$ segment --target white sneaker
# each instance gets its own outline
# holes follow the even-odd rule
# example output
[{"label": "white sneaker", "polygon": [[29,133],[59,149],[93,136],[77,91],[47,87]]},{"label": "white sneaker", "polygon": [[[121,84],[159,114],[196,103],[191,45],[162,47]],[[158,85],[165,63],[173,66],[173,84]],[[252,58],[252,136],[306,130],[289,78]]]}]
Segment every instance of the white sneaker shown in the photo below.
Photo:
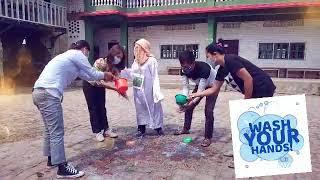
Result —
[{"label": "white sneaker", "polygon": [[101,142],[104,141],[105,138],[104,137],[102,132],[100,132],[96,134],[96,137],[97,141]]},{"label": "white sneaker", "polygon": [[109,129],[106,130],[105,133],[106,136],[112,138],[116,138],[119,136],[117,134],[112,131],[113,130],[109,128]]}]

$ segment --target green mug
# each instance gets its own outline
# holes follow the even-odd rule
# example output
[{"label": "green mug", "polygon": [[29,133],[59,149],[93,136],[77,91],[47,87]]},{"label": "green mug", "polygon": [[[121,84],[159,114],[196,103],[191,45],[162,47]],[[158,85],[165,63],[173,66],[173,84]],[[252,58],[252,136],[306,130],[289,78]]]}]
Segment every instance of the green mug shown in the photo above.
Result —
[{"label": "green mug", "polygon": [[181,106],[186,104],[188,102],[187,97],[187,96],[181,94],[177,94],[175,97],[176,101],[177,104]]}]

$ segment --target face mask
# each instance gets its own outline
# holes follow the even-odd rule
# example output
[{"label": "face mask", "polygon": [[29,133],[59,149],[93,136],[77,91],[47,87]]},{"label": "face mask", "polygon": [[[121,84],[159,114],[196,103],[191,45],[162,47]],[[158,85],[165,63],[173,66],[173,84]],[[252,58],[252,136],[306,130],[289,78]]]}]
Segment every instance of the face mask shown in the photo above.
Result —
[{"label": "face mask", "polygon": [[121,62],[121,58],[120,58],[116,56],[114,58],[113,64],[119,64]]},{"label": "face mask", "polygon": [[188,74],[192,73],[193,70],[192,67],[184,67],[182,68],[183,72],[183,73]]},{"label": "face mask", "polygon": [[85,50],[84,49],[83,53],[88,59],[89,56],[89,51]]},{"label": "face mask", "polygon": [[206,62],[212,66],[213,68],[216,67],[216,64],[214,60],[207,59]]}]

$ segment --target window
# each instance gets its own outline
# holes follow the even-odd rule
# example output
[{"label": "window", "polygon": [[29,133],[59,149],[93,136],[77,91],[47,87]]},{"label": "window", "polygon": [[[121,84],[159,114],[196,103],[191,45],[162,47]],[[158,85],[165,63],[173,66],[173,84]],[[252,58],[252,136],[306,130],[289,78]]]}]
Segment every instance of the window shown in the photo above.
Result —
[{"label": "window", "polygon": [[289,43],[275,43],[274,46],[274,59],[288,59],[288,53],[289,47]]},{"label": "window", "polygon": [[175,31],[190,30],[195,30],[196,28],[195,24],[182,24],[178,25],[170,25],[164,26],[164,30],[167,31]]},{"label": "window", "polygon": [[185,49],[185,45],[173,45],[173,59],[178,59],[181,52],[183,52]]},{"label": "window", "polygon": [[304,59],[305,45],[304,43],[291,43],[290,46],[290,59]]},{"label": "window", "polygon": [[304,20],[302,19],[297,19],[295,20],[286,20],[270,21],[266,21],[263,23],[263,27],[287,27],[300,26],[304,26]]},{"label": "window", "polygon": [[197,60],[199,57],[199,52],[198,45],[196,44],[188,44],[190,45],[186,45],[186,49],[192,51],[194,55],[196,58]]},{"label": "window", "polygon": [[272,59],[273,53],[273,43],[260,43],[259,46],[259,59]]},{"label": "window", "polygon": [[161,59],[172,59],[172,45],[161,45]]},{"label": "window", "polygon": [[146,32],[147,31],[147,27],[133,27],[133,32]]},{"label": "window", "polygon": [[197,44],[187,44],[185,45],[161,45],[160,47],[161,55],[161,59],[178,59],[181,52],[183,52],[185,50],[189,50],[193,52],[197,60],[199,57],[199,45]]},{"label": "window", "polygon": [[301,43],[297,42],[298,43],[259,43],[259,47],[258,58],[261,59],[280,59],[282,60],[286,59],[295,60],[303,60],[305,56],[305,43]]},{"label": "window", "polygon": [[222,29],[223,28],[229,29],[240,28],[241,23],[237,22],[233,23],[223,23]]}]

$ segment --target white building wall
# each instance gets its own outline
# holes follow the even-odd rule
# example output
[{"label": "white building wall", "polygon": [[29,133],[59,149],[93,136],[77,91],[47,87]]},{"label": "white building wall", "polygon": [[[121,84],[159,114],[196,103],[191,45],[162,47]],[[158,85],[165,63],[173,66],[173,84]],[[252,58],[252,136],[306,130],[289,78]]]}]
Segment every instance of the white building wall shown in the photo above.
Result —
[{"label": "white building wall", "polygon": [[176,45],[183,44],[199,44],[199,60],[207,60],[204,53],[208,40],[208,27],[207,23],[202,23],[197,25],[196,23],[195,30],[183,30],[165,31],[165,26],[163,25],[151,26],[147,27],[146,31],[142,32],[136,31],[134,32],[134,27],[129,27],[128,32],[129,36],[128,40],[129,56],[129,64],[133,62],[133,51],[134,41],[138,39],[143,38],[147,39],[151,44],[151,50],[152,52],[158,60],[159,64],[159,73],[167,73],[167,67],[172,66],[176,67],[180,65],[178,59],[160,59],[160,45],[172,44]]},{"label": "white building wall", "polygon": [[[239,55],[251,61],[255,64],[261,67],[276,68],[316,68],[320,69],[320,19],[304,19],[304,26],[280,27],[263,27],[263,21],[249,22],[245,22],[241,23],[240,28],[230,29],[222,28],[223,23],[218,23],[217,36],[218,38],[222,38],[226,40],[230,40],[239,39]],[[305,60],[278,60],[262,59],[258,59],[258,43],[285,43],[288,42],[306,42],[305,56]]]},{"label": "white building wall", "polygon": [[[218,23],[217,38],[222,38],[226,40],[239,40],[239,55],[251,61],[260,67],[269,68],[315,68],[320,69],[320,34],[320,19],[304,19],[304,26],[280,27],[263,27],[263,21],[243,22],[241,23],[240,28],[228,29],[222,28],[223,23]],[[167,73],[167,68],[170,66],[176,67],[180,65],[178,59],[160,59],[160,45],[173,44],[199,44],[199,60],[205,60],[205,48],[208,44],[208,26],[206,23],[196,24],[196,30],[184,30],[164,31],[165,25],[150,26],[143,28],[140,32],[137,28],[129,27],[128,34],[129,65],[133,62],[133,51],[134,41],[140,38],[144,38],[150,41],[152,53],[155,55],[158,60],[160,73]],[[296,42],[306,42],[305,60],[284,60],[258,59],[258,43],[285,43],[287,42],[291,43]],[[120,42],[120,31],[119,27],[114,29],[102,29],[96,32],[95,37],[95,44],[100,47],[100,56],[105,56],[108,48],[108,43],[113,42]]]},{"label": "white building wall", "polygon": [[94,42],[95,46],[98,46],[99,48],[99,54],[101,57],[105,57],[107,55],[108,49],[108,43],[120,43],[120,29],[118,28],[111,28],[107,29],[101,29],[95,32]]},{"label": "white building wall", "polygon": [[[151,50],[152,52],[158,60],[159,64],[159,73],[167,73],[167,66],[179,66],[179,61],[176,59],[160,59],[160,45],[172,44],[176,45],[183,44],[199,44],[199,60],[206,60],[204,52],[207,44],[208,34],[208,26],[205,22],[201,24],[196,24],[195,30],[185,30],[165,31],[165,25],[150,26],[140,29],[144,29],[144,31],[140,31],[133,27],[129,27],[128,32],[128,47],[129,55],[128,59],[129,61],[129,65],[131,65],[133,61],[133,55],[134,41],[138,39],[143,38],[147,39],[151,44]],[[100,52],[100,56],[106,56],[109,42],[120,42],[120,28],[115,29],[104,29],[98,30],[95,34],[95,45],[99,46]]]},{"label": "white building wall", "polygon": [[68,13],[73,13],[84,12],[85,7],[84,0],[68,0],[67,3],[67,9]]},{"label": "white building wall", "polygon": [[85,24],[84,20],[75,20],[73,21],[69,21],[68,24],[67,32],[68,40],[68,46],[69,46],[73,43],[78,41],[79,40],[85,40]]},{"label": "white building wall", "polygon": [[[84,40],[85,38],[85,22],[82,20],[74,20],[72,21],[68,21],[67,33],[68,45],[69,46],[73,43],[79,40]],[[68,0],[67,3],[67,12],[70,13],[75,13],[84,12],[84,0]]]}]

